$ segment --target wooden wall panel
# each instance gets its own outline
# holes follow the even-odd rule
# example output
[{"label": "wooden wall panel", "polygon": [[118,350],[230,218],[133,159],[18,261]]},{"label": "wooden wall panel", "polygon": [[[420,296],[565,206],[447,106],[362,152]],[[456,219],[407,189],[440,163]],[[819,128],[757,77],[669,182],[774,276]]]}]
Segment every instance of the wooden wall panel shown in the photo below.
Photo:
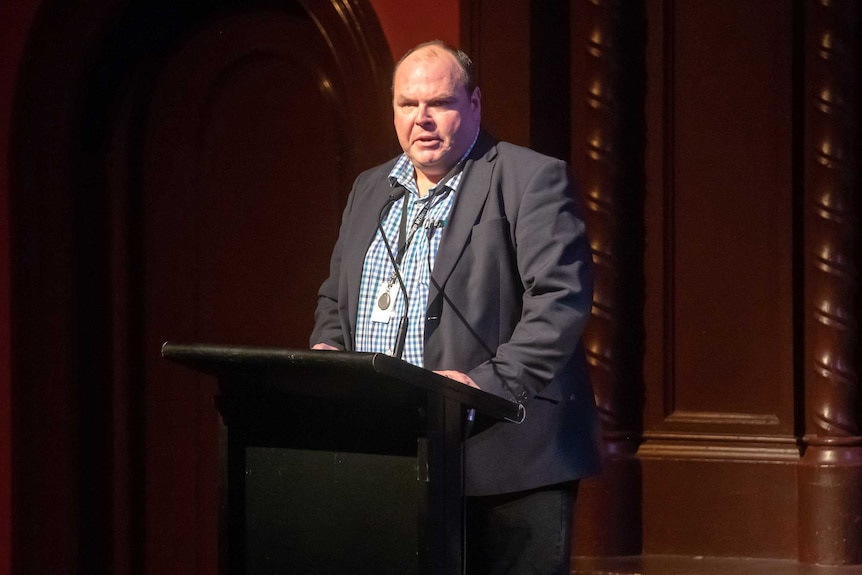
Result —
[{"label": "wooden wall panel", "polygon": [[651,72],[662,71],[649,77],[648,158],[648,290],[647,429],[707,429],[718,433],[738,427],[767,434],[793,434],[793,248],[792,35],[792,5],[784,2],[736,2],[720,3],[652,2],[650,29],[664,32],[651,35]]},{"label": "wooden wall panel", "polygon": [[531,78],[530,61],[530,0],[507,0],[505,10],[501,10],[499,3],[492,0],[475,0],[465,3],[462,19],[462,46],[474,61],[479,85],[482,92],[482,124],[498,139],[529,146],[531,134],[530,113],[531,108],[530,95]]},{"label": "wooden wall panel", "polygon": [[710,460],[696,456],[655,458],[644,462],[643,478],[645,489],[643,505],[645,555],[675,555],[693,557],[712,556],[735,557],[794,558],[797,543],[795,513],[797,498],[794,484],[796,473],[795,461],[764,464],[760,459],[761,453],[752,453],[753,460],[733,460],[729,454]]},{"label": "wooden wall panel", "polygon": [[672,165],[670,236],[672,280],[673,406],[673,411],[767,414],[781,420],[783,432],[792,430],[792,276],[791,97],[791,4],[774,2],[680,3],[675,3],[670,94],[664,96],[673,100],[669,154]]},{"label": "wooden wall panel", "polygon": [[14,573],[62,574],[72,568],[82,572],[104,572],[110,570],[110,558],[104,549],[111,543],[110,500],[111,414],[109,403],[110,370],[106,355],[111,343],[108,325],[104,207],[106,195],[82,170],[93,150],[80,99],[90,86],[87,76],[91,45],[102,36],[105,20],[114,16],[113,7],[86,6],[39,10],[17,23],[31,25],[18,72],[8,138],[9,184],[11,307],[11,411],[12,453],[11,562]]},{"label": "wooden wall panel", "polygon": [[[794,80],[799,72],[794,55],[796,13],[791,2],[684,2],[652,0],[647,2],[648,38],[647,52],[645,316],[646,342],[644,372],[645,396],[644,441],[638,452],[643,467],[644,553],[795,557],[796,495],[796,368],[794,244],[795,239]],[[772,497],[758,496],[768,487]]]},{"label": "wooden wall panel", "polygon": [[38,2],[34,0],[13,3],[7,2],[0,5],[0,34],[4,39],[4,46],[0,53],[0,327],[0,412],[0,574],[7,575],[11,573],[12,550],[12,490],[13,480],[12,457],[13,434],[12,417],[12,332],[11,327],[12,307],[11,249],[12,225],[9,207],[11,194],[11,141],[12,113],[22,55],[25,50],[28,32],[37,11]]}]

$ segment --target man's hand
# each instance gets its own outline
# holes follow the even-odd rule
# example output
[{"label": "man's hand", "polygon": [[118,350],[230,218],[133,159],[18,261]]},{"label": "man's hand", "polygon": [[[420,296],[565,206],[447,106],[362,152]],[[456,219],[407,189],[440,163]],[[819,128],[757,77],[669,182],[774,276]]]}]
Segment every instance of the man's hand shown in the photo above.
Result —
[{"label": "man's hand", "polygon": [[446,377],[452,379],[461,383],[477,389],[480,389],[478,385],[467,375],[461,372],[453,370],[442,370],[433,372]]},{"label": "man's hand", "polygon": [[324,343],[318,343],[311,347],[314,350],[338,351],[338,348],[332,346]]}]

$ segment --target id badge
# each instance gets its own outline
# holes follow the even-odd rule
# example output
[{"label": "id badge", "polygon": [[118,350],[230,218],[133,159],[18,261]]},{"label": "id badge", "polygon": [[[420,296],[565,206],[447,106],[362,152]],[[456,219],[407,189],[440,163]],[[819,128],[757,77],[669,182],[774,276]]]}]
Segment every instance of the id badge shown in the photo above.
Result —
[{"label": "id badge", "polygon": [[395,305],[395,301],[397,296],[397,290],[394,285],[390,287],[389,282],[384,281],[381,285],[376,294],[371,319],[372,322],[383,323],[388,323],[392,316]]}]

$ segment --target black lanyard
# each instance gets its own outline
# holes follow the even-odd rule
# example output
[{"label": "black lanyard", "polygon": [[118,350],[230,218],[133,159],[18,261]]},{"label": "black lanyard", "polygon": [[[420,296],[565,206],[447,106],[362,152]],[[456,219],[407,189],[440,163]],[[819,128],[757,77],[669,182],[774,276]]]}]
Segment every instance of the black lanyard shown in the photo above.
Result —
[{"label": "black lanyard", "polygon": [[402,214],[400,224],[400,230],[398,250],[396,257],[396,265],[400,267],[401,262],[418,229],[422,226],[427,215],[437,194],[432,194],[427,200],[421,211],[417,215],[412,224],[408,234],[407,224],[409,205],[408,193],[403,198]]}]

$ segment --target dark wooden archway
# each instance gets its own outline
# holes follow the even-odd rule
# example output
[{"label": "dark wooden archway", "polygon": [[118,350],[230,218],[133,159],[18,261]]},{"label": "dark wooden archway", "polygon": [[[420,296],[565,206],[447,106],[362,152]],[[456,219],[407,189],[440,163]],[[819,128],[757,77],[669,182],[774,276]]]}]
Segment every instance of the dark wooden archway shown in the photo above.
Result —
[{"label": "dark wooden archway", "polygon": [[389,157],[395,150],[387,101],[391,55],[367,1],[287,0],[261,3],[224,0],[220,2],[91,3],[82,8],[46,3],[34,29],[20,83],[12,146],[13,284],[13,563],[17,572],[212,573],[217,568],[218,425],[207,384],[162,364],[157,354],[165,339],[199,340],[305,346],[317,284],[322,280],[351,179],[361,170]]}]

